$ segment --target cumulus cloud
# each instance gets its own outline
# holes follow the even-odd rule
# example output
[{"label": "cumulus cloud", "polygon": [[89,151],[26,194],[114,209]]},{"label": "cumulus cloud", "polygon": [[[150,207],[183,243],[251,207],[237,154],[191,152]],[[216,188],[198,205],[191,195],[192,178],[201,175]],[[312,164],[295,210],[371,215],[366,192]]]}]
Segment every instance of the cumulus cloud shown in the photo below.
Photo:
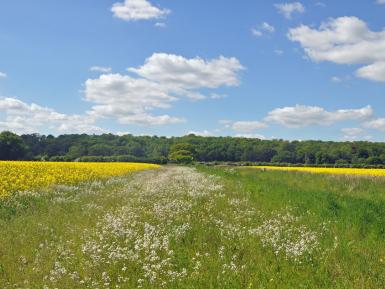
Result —
[{"label": "cumulus cloud", "polygon": [[111,67],[97,66],[92,66],[90,69],[90,71],[94,72],[105,73],[109,73],[113,70],[112,69]]},{"label": "cumulus cloud", "polygon": [[0,97],[0,112],[4,117],[0,119],[0,130],[10,130],[19,133],[34,133],[42,130],[47,133],[104,133],[105,131],[95,125],[95,118],[85,115],[68,115],[57,112],[51,108],[43,107],[33,103],[32,104],[28,104],[16,98],[4,97]]},{"label": "cumulus cloud", "polygon": [[0,71],[0,78],[6,78],[7,76],[7,74],[3,72]]},{"label": "cumulus cloud", "polygon": [[113,119],[122,124],[157,125],[163,125],[179,123],[185,121],[183,117],[179,117],[156,113],[155,110],[162,110],[171,108],[173,103],[183,97],[195,100],[206,98],[199,90],[204,89],[214,99],[224,97],[210,90],[223,86],[234,86],[239,84],[238,73],[243,68],[237,59],[233,58],[220,57],[216,59],[206,60],[199,58],[187,59],[181,56],[165,54],[155,54],[147,59],[144,65],[138,68],[130,68],[130,75],[115,73],[109,73],[111,68],[98,66],[90,67],[91,71],[102,72],[99,76],[85,81],[84,88],[84,99],[91,104],[91,108],[82,115],[69,115],[57,112],[53,109],[34,104],[28,104],[16,98],[0,97],[0,130],[10,130],[20,133],[31,133],[35,132],[52,133],[102,133],[107,132],[95,125],[97,121],[103,119]]},{"label": "cumulus cloud", "polygon": [[183,89],[181,90],[201,88],[216,88],[222,86],[237,86],[239,82],[237,73],[244,68],[236,58],[228,58],[221,56],[218,58],[210,60],[205,60],[199,57],[188,59],[177,55],[161,53],[156,53],[146,59],[145,64],[138,68],[129,68],[128,70],[135,73],[140,76],[149,80],[161,83],[170,87],[174,90]]},{"label": "cumulus cloud", "polygon": [[94,104],[90,113],[96,117],[116,118],[121,124],[162,124],[175,123],[183,120],[166,115],[156,116],[149,115],[149,111],[159,108],[165,109],[170,107],[170,103],[178,99],[170,95],[164,87],[158,83],[143,79],[133,78],[127,75],[115,74],[105,74],[95,79],[88,79],[85,84],[85,99]]},{"label": "cumulus cloud", "polygon": [[293,14],[296,13],[304,13],[305,11],[305,7],[299,2],[294,2],[292,3],[282,3],[276,4],[274,5],[280,14],[284,15],[285,18],[290,19],[291,19]]},{"label": "cumulus cloud", "polygon": [[124,124],[162,125],[183,122],[183,118],[166,115],[153,115],[154,109],[166,109],[171,107],[172,103],[183,97],[198,100],[206,98],[199,89],[213,89],[223,86],[235,86],[239,84],[238,73],[243,67],[236,58],[227,58],[222,56],[216,59],[208,60],[197,58],[188,59],[181,56],[161,53],[156,53],[147,59],[143,65],[137,68],[129,68],[128,71],[136,75],[104,74],[95,79],[88,79],[85,83],[85,99],[93,104],[90,114],[96,117],[113,118]]},{"label": "cumulus cloud", "polygon": [[375,81],[381,82],[385,82],[385,61],[381,62],[378,62],[368,65],[357,70],[357,76]]},{"label": "cumulus cloud", "polygon": [[296,128],[312,125],[330,125],[339,121],[352,120],[363,120],[367,119],[373,115],[372,107],[368,106],[358,109],[342,109],[334,111],[328,111],[321,107],[315,106],[295,105],[297,106],[279,108],[275,109],[268,113],[268,115],[265,120],[283,125],[287,127]]},{"label": "cumulus cloud", "polygon": [[357,70],[357,76],[376,81],[385,81],[385,30],[377,32],[370,30],[365,22],[356,17],[340,17],[321,24],[317,30],[305,25],[290,29],[288,35],[289,39],[300,43],[308,57],[315,61],[327,61],[339,64],[361,64],[365,66]]},{"label": "cumulus cloud", "polygon": [[147,20],[152,19],[158,19],[164,17],[171,12],[169,9],[163,9],[153,6],[149,1],[145,0],[126,0],[123,2],[118,2],[114,3],[111,9],[115,17],[127,21]]}]

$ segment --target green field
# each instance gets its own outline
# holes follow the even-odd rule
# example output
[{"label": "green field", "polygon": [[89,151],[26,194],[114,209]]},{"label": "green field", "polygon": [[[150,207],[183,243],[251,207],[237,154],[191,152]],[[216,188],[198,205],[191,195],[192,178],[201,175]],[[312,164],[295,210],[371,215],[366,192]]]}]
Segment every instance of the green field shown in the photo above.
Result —
[{"label": "green field", "polygon": [[188,167],[166,166],[158,170],[146,171],[98,182],[86,183],[76,187],[61,186],[44,192],[20,194],[0,201],[0,288],[230,288],[385,288],[385,179],[379,178],[317,175],[295,172],[261,171],[252,169],[224,167]]}]

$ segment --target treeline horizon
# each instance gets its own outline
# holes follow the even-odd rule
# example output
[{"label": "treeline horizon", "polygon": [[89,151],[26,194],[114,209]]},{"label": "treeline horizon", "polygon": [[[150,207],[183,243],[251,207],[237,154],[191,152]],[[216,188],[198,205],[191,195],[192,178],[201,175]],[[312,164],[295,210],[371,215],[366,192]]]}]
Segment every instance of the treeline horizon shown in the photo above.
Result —
[{"label": "treeline horizon", "polygon": [[95,135],[79,134],[72,134],[55,136],[51,135],[29,134],[18,135],[4,130],[0,135],[0,160],[35,160],[52,161],[137,162],[147,162],[163,164],[170,162],[218,162],[241,163],[280,164],[325,166],[380,167],[385,167],[385,143],[381,142],[355,141],[323,141],[319,140],[291,141],[279,139],[269,140],[233,137],[212,137],[189,135],[178,137],[150,136],[136,136],[128,134],[121,136],[110,134]]}]

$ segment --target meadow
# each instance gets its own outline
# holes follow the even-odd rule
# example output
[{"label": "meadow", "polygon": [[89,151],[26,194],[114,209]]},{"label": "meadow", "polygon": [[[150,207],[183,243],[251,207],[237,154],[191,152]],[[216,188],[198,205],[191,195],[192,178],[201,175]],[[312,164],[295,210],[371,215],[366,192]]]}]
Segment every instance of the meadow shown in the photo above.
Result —
[{"label": "meadow", "polygon": [[106,177],[89,179],[75,184],[61,184],[26,192],[16,192],[0,201],[0,288],[233,288],[385,288],[385,179],[380,177],[327,174],[311,174],[298,171],[264,170],[252,168],[163,166]]}]

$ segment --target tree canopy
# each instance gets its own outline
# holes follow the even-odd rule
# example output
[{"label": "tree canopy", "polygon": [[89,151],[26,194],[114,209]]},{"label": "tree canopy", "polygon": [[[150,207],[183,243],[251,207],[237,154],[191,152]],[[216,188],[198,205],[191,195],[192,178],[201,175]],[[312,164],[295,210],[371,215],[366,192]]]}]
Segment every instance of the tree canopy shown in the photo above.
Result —
[{"label": "tree canopy", "polygon": [[0,133],[0,160],[19,160],[24,158],[26,153],[27,148],[21,137],[8,131],[3,131],[5,132]]},{"label": "tree canopy", "polygon": [[305,141],[267,140],[229,137],[206,137],[191,135],[180,137],[136,136],[130,135],[119,136],[110,134],[96,135],[76,134],[59,136],[32,134],[18,136],[9,132],[2,132],[0,136],[0,158],[4,160],[13,159],[67,161],[129,161],[163,163],[168,161],[177,162],[246,162],[281,163],[310,165],[371,166],[385,166],[385,143],[377,143],[364,141],[350,142],[342,142],[320,141],[313,140]]}]

